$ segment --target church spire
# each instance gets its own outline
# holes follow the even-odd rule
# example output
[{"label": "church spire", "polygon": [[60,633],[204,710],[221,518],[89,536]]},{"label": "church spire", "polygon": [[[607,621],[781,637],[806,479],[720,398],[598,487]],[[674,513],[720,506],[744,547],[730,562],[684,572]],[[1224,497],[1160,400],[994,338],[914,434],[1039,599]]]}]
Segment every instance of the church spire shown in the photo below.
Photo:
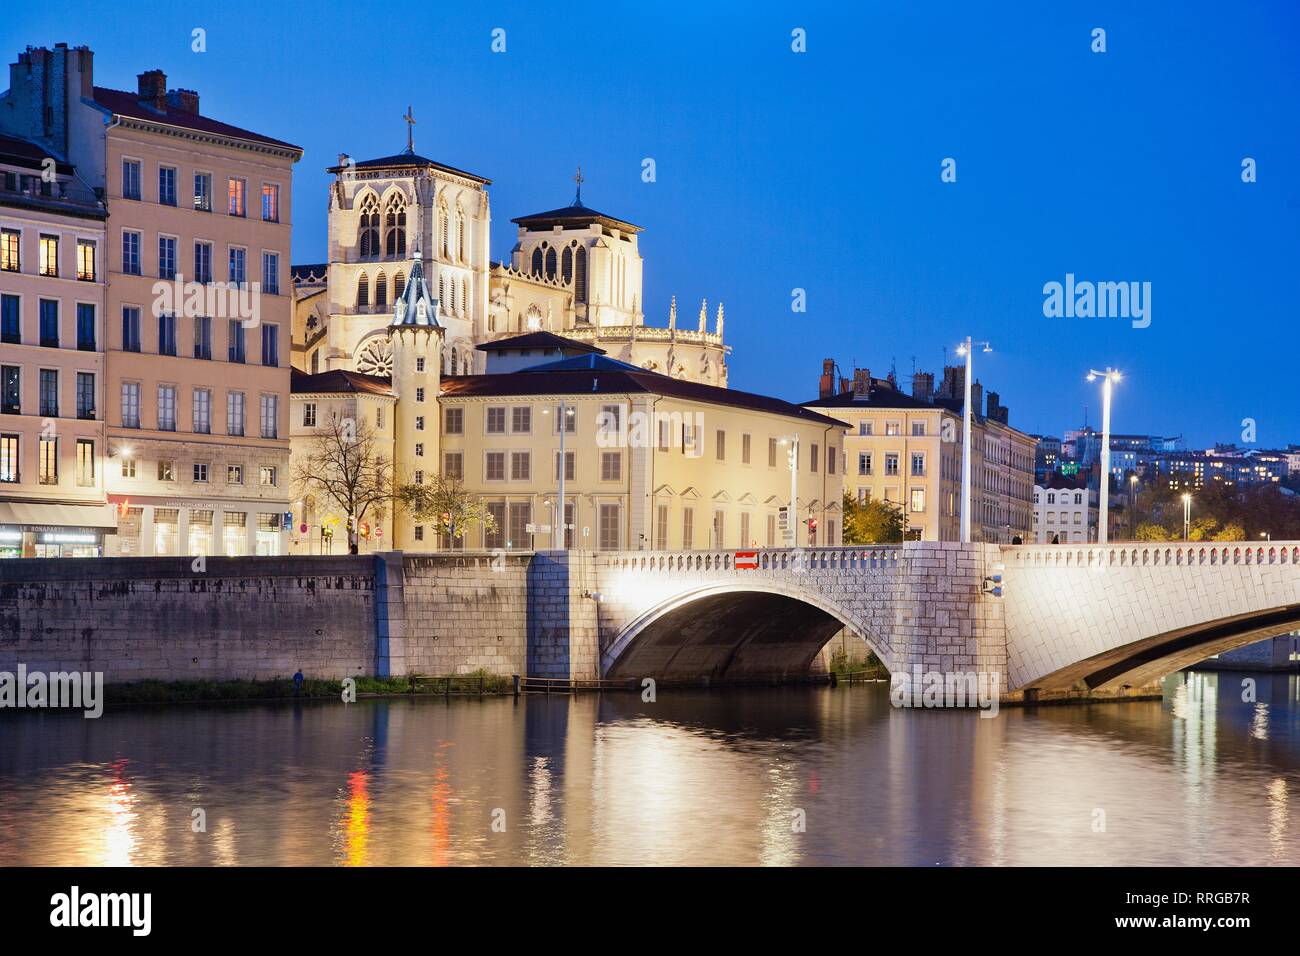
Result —
[{"label": "church spire", "polygon": [[707,320],[707,299],[702,299],[701,305],[698,318],[698,331],[702,333],[706,332]]},{"label": "church spire", "polygon": [[668,329],[672,330],[676,330],[677,312],[677,304],[675,294],[671,297],[669,323]]},{"label": "church spire", "polygon": [[576,190],[575,199],[572,205],[578,207],[582,207],[581,186],[584,181],[581,172],[580,164],[573,179],[576,185]]},{"label": "church spire", "polygon": [[407,132],[407,144],[405,152],[409,155],[414,155],[413,142],[413,127],[416,122],[413,116],[412,108],[408,104],[408,109],[403,118],[408,127]]},{"label": "church spire", "polygon": [[718,305],[716,319],[716,333],[720,338],[723,334],[724,320],[724,310],[723,303],[720,301]]}]

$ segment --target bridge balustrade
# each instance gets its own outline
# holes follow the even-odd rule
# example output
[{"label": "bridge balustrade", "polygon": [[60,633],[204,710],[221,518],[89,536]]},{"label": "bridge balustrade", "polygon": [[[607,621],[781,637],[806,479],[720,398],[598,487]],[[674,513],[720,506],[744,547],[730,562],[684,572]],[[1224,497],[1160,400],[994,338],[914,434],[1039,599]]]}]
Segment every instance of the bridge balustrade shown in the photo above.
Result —
[{"label": "bridge balustrade", "polygon": [[[755,549],[732,551],[647,552],[598,552],[597,559],[601,565],[635,572],[658,573],[662,572],[756,570],[771,571],[850,570],[872,571],[898,567],[904,554],[897,546],[871,546],[831,548],[783,549]],[[753,567],[735,567],[735,554],[752,555]]]},{"label": "bridge balustrade", "polygon": [[1300,565],[1300,543],[1280,542],[1261,545],[1253,543],[1230,543],[1146,545],[1121,544],[1080,548],[1055,546],[1003,546],[1004,559],[1013,566],[1030,567],[1097,567],[1271,565]]}]

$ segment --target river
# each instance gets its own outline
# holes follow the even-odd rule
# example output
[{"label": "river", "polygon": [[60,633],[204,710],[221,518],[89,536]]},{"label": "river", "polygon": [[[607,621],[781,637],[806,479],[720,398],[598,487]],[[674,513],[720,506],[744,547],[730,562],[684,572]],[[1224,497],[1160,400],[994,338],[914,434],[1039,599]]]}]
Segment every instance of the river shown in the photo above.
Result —
[{"label": "river", "polygon": [[[884,685],[701,691],[661,690],[653,703],[632,694],[543,698],[430,699],[118,708],[95,720],[54,712],[0,713],[0,865],[370,865],[557,864],[1251,865],[1300,863],[1300,680],[1297,676],[1194,672],[1169,677],[1164,701],[1007,708],[990,720],[971,711],[895,710]],[[1241,700],[1245,677],[1257,681],[1254,703]]]}]

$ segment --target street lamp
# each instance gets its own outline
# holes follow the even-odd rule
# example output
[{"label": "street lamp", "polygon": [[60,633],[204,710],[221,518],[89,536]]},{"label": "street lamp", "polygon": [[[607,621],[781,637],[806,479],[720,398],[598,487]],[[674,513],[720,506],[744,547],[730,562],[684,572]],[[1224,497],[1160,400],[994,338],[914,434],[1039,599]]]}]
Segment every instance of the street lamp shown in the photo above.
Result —
[{"label": "street lamp", "polygon": [[[553,547],[557,550],[564,550],[566,546],[565,526],[566,522],[565,493],[565,476],[566,468],[565,445],[565,436],[570,418],[574,415],[574,408],[562,402],[559,407],[559,417],[558,422],[559,434],[558,503],[553,510]],[[544,408],[543,415],[549,415],[551,410]]]},{"label": "street lamp", "polygon": [[963,343],[958,346],[956,352],[966,358],[964,382],[963,424],[962,495],[960,518],[960,538],[963,543],[970,543],[971,539],[970,525],[971,521],[971,460],[972,402],[972,353],[976,345],[982,346],[982,351],[986,353],[992,352],[991,344],[987,341],[975,342],[968,336]]},{"label": "street lamp", "polygon": [[1136,541],[1137,508],[1138,484],[1139,479],[1137,474],[1130,475],[1130,486],[1131,528],[1130,530],[1132,539]]},{"label": "street lamp", "polygon": [[1182,494],[1182,500],[1184,507],[1184,542],[1189,541],[1190,514],[1191,510],[1191,494]]},{"label": "street lamp", "polygon": [[799,439],[797,434],[783,437],[779,440],[779,444],[789,446],[788,456],[790,468],[790,504],[787,519],[789,542],[791,546],[797,545],[796,516],[797,490],[797,474],[799,450]]},{"label": "street lamp", "polygon": [[1093,383],[1100,376],[1103,380],[1103,432],[1101,450],[1101,469],[1098,543],[1104,545],[1108,543],[1108,511],[1110,451],[1109,443],[1111,398],[1113,384],[1120,380],[1120,373],[1114,369],[1108,368],[1103,372],[1091,369],[1086,380]]},{"label": "street lamp", "polygon": [[1260,537],[1265,539],[1267,541],[1271,542],[1271,532],[1261,532]]}]

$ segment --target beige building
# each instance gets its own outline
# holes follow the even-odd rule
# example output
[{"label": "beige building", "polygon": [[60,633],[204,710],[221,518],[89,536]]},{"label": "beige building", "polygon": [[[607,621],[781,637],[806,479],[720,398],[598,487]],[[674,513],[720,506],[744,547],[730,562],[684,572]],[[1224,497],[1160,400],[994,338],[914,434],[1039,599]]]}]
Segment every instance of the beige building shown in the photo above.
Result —
[{"label": "beige building", "polygon": [[[938,392],[929,373],[916,374],[911,395],[900,391],[892,378],[873,378],[867,369],[855,369],[852,379],[836,379],[833,359],[824,361],[819,399],[804,405],[849,426],[844,441],[846,491],[860,501],[885,500],[902,508],[906,538],[918,540],[959,540],[963,431],[962,402],[961,367],[949,367]],[[1032,528],[1034,438],[1005,424],[1006,409],[992,392],[985,412],[983,389],[976,383],[972,390],[972,402],[977,411],[972,424],[972,538],[977,541],[1008,542],[1017,536],[1026,541]]]},{"label": "beige building", "polygon": [[105,450],[104,400],[105,205],[68,162],[55,158],[45,145],[0,134],[0,557],[100,556],[104,553],[105,538],[117,527],[112,507],[107,506],[102,458]]}]

